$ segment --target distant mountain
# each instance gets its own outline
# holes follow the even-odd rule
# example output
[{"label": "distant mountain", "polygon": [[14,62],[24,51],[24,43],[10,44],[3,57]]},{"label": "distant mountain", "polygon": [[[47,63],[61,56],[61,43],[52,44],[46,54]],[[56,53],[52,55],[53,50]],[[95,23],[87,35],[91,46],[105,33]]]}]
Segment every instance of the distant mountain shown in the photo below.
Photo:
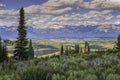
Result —
[{"label": "distant mountain", "polygon": [[[116,38],[118,35],[119,33],[120,35],[120,25],[103,25],[89,26],[91,25],[87,26],[82,26],[84,25],[78,26],[67,26],[67,24],[64,28],[58,29],[46,28],[48,29],[37,29],[30,27],[27,28],[28,33],[28,37],[31,38],[37,38],[35,39],[44,38],[86,38],[90,37],[94,38],[107,37],[109,38],[110,37]],[[6,39],[7,37],[7,39],[16,38],[17,36],[17,30],[15,28],[17,27],[0,27],[0,36],[1,36]]]}]

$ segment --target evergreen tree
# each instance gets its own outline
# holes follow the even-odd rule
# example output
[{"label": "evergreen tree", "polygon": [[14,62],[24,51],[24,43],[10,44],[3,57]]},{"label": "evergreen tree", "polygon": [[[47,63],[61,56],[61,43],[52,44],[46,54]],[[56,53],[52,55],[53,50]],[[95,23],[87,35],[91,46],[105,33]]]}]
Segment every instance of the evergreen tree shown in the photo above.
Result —
[{"label": "evergreen tree", "polygon": [[0,36],[0,62],[2,62],[2,55],[3,51],[2,44],[2,40]]},{"label": "evergreen tree", "polygon": [[67,46],[66,48],[65,53],[67,56],[69,54],[69,50]]},{"label": "evergreen tree", "polygon": [[29,49],[28,56],[29,54],[29,59],[33,59],[34,57],[34,50],[32,46],[32,40],[30,40],[29,45]]},{"label": "evergreen tree", "polygon": [[89,53],[90,51],[90,47],[88,42],[85,42],[84,54],[85,53]]},{"label": "evergreen tree", "polygon": [[2,40],[0,36],[0,54],[2,54]]},{"label": "evergreen tree", "polygon": [[120,50],[120,36],[119,34],[117,38],[116,47],[115,47],[119,52]]},{"label": "evergreen tree", "polygon": [[4,44],[3,49],[3,55],[2,53],[3,60],[8,60],[7,53],[8,53],[7,50],[6,46]]},{"label": "evergreen tree", "polygon": [[90,46],[88,46],[88,53],[90,53]]},{"label": "evergreen tree", "polygon": [[77,53],[79,53],[80,52],[80,48],[78,43],[77,48]]},{"label": "evergreen tree", "polygon": [[89,46],[88,42],[85,42],[85,44],[84,53],[88,52],[88,46]]},{"label": "evergreen tree", "polygon": [[63,55],[64,53],[63,43],[61,46],[60,54]]},{"label": "evergreen tree", "polygon": [[27,33],[25,25],[25,19],[24,14],[24,10],[22,7],[19,12],[20,16],[19,25],[17,31],[18,29],[18,37],[16,43],[15,52],[15,56],[17,56],[19,60],[23,60],[28,58],[27,51],[27,46],[28,42],[26,37]]},{"label": "evergreen tree", "polygon": [[83,50],[81,46],[80,51],[82,54],[83,52]]},{"label": "evergreen tree", "polygon": [[8,59],[7,56],[7,50],[6,46],[3,46],[1,36],[0,39],[0,62],[2,62]]},{"label": "evergreen tree", "polygon": [[75,44],[75,53],[79,53],[79,44]]},{"label": "evergreen tree", "polygon": [[70,47],[69,50],[69,54],[72,54],[72,51]]}]

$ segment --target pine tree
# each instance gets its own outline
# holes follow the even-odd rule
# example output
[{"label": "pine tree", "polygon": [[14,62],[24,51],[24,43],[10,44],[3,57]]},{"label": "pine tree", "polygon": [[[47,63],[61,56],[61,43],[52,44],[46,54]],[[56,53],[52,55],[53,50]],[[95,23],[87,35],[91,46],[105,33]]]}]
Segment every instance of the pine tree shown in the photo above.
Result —
[{"label": "pine tree", "polygon": [[2,52],[2,40],[0,36],[0,55]]},{"label": "pine tree", "polygon": [[84,54],[85,53],[89,53],[90,51],[90,47],[88,42],[85,42]]},{"label": "pine tree", "polygon": [[80,48],[78,43],[77,45],[77,53],[81,52],[80,51]]},{"label": "pine tree", "polygon": [[64,53],[63,43],[61,46],[60,54],[63,55]]},{"label": "pine tree", "polygon": [[116,47],[115,47],[119,52],[120,50],[120,36],[119,34],[117,38]]},{"label": "pine tree", "polygon": [[83,48],[81,46],[80,51],[82,54],[83,52]]},{"label": "pine tree", "polygon": [[6,46],[4,44],[3,49],[3,55],[2,53],[3,60],[8,60],[7,53],[8,53],[7,50]]},{"label": "pine tree", "polygon": [[72,54],[72,51],[70,46],[69,50],[69,54]]},{"label": "pine tree", "polygon": [[88,42],[85,42],[85,44],[84,53],[88,52],[88,44],[89,46]]},{"label": "pine tree", "polygon": [[3,54],[2,50],[3,52],[2,44],[2,40],[0,36],[0,62],[2,62],[2,52]]},{"label": "pine tree", "polygon": [[32,46],[32,40],[30,40],[29,45],[29,49],[28,56],[29,54],[29,59],[33,59],[34,57],[34,50]]},{"label": "pine tree", "polygon": [[88,53],[90,53],[90,46],[88,46]]},{"label": "pine tree", "polygon": [[79,44],[75,44],[75,53],[79,53]]},{"label": "pine tree", "polygon": [[66,48],[65,53],[67,56],[69,54],[69,50],[67,46]]},{"label": "pine tree", "polygon": [[7,50],[6,46],[3,46],[1,36],[0,39],[0,62],[2,62],[8,59],[7,54]]},{"label": "pine tree", "polygon": [[27,46],[28,42],[26,37],[27,33],[25,25],[25,19],[24,14],[24,10],[22,7],[19,12],[20,16],[19,25],[17,31],[18,29],[18,37],[16,43],[15,52],[15,56],[19,56],[18,57],[19,60],[23,60],[28,58],[27,51]]}]

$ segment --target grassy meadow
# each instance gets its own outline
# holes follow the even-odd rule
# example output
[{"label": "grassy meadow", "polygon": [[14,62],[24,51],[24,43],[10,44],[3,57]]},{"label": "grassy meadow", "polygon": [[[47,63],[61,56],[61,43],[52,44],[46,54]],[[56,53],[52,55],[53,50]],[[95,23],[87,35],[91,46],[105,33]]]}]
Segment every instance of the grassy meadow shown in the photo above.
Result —
[{"label": "grassy meadow", "polygon": [[[36,57],[46,56],[47,55],[51,55],[58,54],[60,51],[60,47],[62,43],[63,42],[57,42],[51,41],[51,43],[48,39],[48,41],[41,41],[33,42],[33,44],[34,50],[36,54],[38,53],[38,56],[37,54]],[[115,46],[115,41],[113,40],[110,40],[106,41],[101,41],[93,42],[95,41],[89,42],[91,49],[91,51],[100,50],[113,49]],[[82,48],[84,48],[85,44],[83,41],[81,42],[65,42],[63,43],[66,48],[67,46],[70,47],[74,47],[75,44],[80,44],[78,45]],[[14,46],[7,46],[7,48],[9,51],[13,51],[14,50]],[[10,57],[14,55],[14,53],[9,52],[8,56]],[[45,54],[44,55],[44,50],[45,51],[49,51]],[[55,50],[56,48],[56,51],[51,51],[54,50]],[[39,51],[41,53],[41,54],[39,54]],[[42,54],[41,51],[42,52],[43,52]]]}]

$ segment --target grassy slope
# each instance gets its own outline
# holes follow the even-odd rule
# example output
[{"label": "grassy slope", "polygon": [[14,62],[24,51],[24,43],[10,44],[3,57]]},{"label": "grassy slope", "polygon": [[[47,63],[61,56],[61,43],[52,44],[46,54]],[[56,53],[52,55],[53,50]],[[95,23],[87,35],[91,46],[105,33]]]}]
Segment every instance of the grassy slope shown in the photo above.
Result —
[{"label": "grassy slope", "polygon": [[[115,45],[115,42],[111,41],[105,41],[107,42],[103,42],[99,43],[100,42],[96,43],[90,43],[91,46],[100,46],[104,48],[112,49]],[[33,46],[40,45],[47,45],[52,46],[56,48],[60,48],[61,44],[56,42],[55,43],[53,42],[41,42],[37,43],[33,43]],[[41,51],[48,50],[51,48],[39,48],[37,49],[33,50],[35,51]],[[54,54],[57,55],[59,54],[59,52],[55,52],[55,53],[45,55],[41,55],[44,57],[54,55]],[[64,46],[74,46],[75,43],[65,43]],[[14,50],[14,47],[12,46],[7,46],[8,50]],[[84,49],[84,43],[79,43],[80,47],[83,47]],[[13,56],[13,54],[9,53],[8,55],[9,57]],[[95,50],[93,49],[92,49],[93,51]],[[37,56],[40,57],[42,56]]]},{"label": "grassy slope", "polygon": [[[22,62],[16,65],[21,69],[15,70],[17,72],[14,72],[14,69],[12,74],[11,73],[7,73],[7,70],[6,72],[4,76],[5,78],[5,75],[8,76],[15,74],[14,75],[18,78],[22,78],[17,80],[21,80],[55,80],[65,80],[65,77],[68,80],[120,80],[120,72],[119,74],[120,68],[120,63],[118,62],[116,62],[116,60],[120,61],[118,54],[106,53],[102,53],[102,55],[96,53],[84,54],[80,53],[78,54],[79,53],[67,56],[53,57],[54,58],[41,59],[39,56],[39,59],[31,60],[30,62],[28,61]],[[49,77],[49,79],[44,79],[42,78],[46,78]],[[114,75],[112,76],[110,78],[110,75]],[[15,76],[14,79],[10,79],[13,80],[15,79]],[[21,66],[21,67],[19,66],[20,64]],[[114,62],[113,60],[114,58]],[[31,77],[32,75],[32,79]],[[2,72],[1,73],[2,75]],[[22,75],[19,75],[20,74]],[[12,76],[11,77],[13,78]]]}]

